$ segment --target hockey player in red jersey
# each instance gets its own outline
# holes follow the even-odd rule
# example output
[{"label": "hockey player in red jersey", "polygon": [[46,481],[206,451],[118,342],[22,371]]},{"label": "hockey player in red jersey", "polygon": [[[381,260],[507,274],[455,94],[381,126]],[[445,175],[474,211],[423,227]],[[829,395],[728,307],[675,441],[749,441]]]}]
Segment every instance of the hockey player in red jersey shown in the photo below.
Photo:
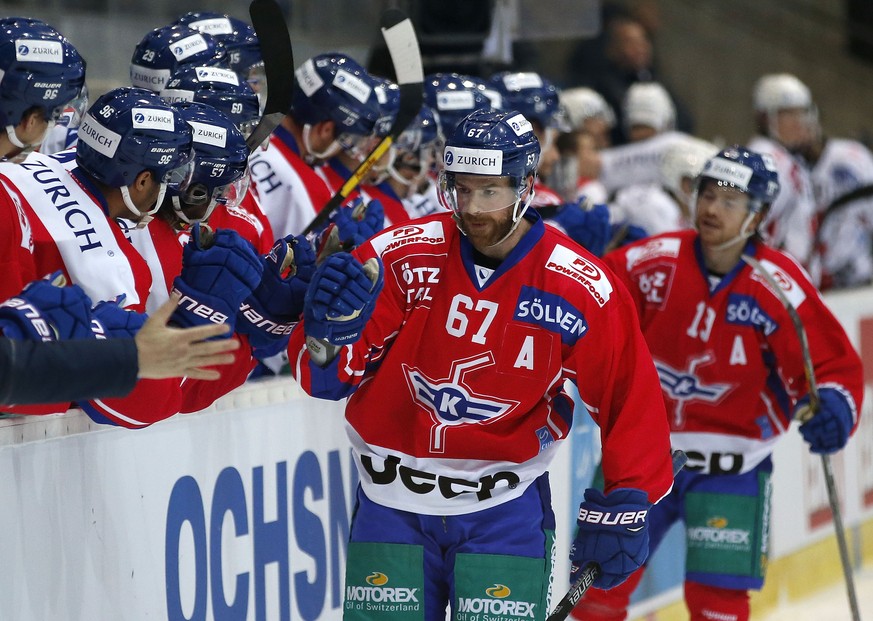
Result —
[{"label": "hockey player in red jersey", "polygon": [[[443,621],[449,604],[455,620],[482,606],[511,608],[526,618],[543,620],[547,613],[555,525],[546,470],[572,423],[573,403],[564,389],[565,379],[576,382],[588,413],[601,425],[607,493],[589,489],[580,512],[580,527],[572,558],[576,572],[588,561],[599,562],[602,572],[596,583],[607,588],[624,580],[648,556],[647,511],[672,485],[668,428],[658,383],[628,292],[614,281],[601,262],[554,228],[547,227],[531,205],[540,147],[529,122],[521,113],[479,110],[462,120],[444,149],[441,195],[450,210],[381,231],[351,253],[334,253],[318,267],[308,288],[303,321],[292,334],[289,350],[292,371],[308,394],[329,399],[349,398],[346,410],[347,429],[361,481],[347,555],[345,620],[384,618],[387,612],[406,612],[429,621]],[[599,512],[617,518],[612,525],[592,519]],[[384,585],[390,585],[395,602],[386,605]]]},{"label": "hockey player in red jersey", "polygon": [[[775,278],[807,327],[810,352],[820,395],[820,410],[799,429],[813,453],[830,453],[841,449],[857,426],[863,388],[861,363],[842,328],[795,259],[764,244],[757,232],[779,190],[776,168],[768,157],[735,145],[710,158],[697,180],[696,229],[662,234],[610,253],[604,258],[635,298],[642,328],[658,371],[671,429],[672,447],[684,450],[690,461],[677,476],[673,491],[650,512],[651,545],[655,548],[670,525],[681,519],[686,531],[685,599],[693,621],[749,618],[749,591],[762,588],[767,559],[771,456],[775,442],[789,427],[793,414],[809,401],[800,343],[787,310],[765,279],[741,258],[745,254],[756,259]],[[643,570],[612,591],[591,590],[572,614],[583,620],[624,620],[629,597]],[[741,535],[736,540],[717,542],[703,535],[716,519]]]}]

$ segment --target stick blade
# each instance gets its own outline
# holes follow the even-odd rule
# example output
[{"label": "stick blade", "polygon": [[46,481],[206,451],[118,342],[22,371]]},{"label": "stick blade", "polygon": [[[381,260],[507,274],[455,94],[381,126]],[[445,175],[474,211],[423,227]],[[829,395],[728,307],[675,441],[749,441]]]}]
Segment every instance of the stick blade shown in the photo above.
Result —
[{"label": "stick blade", "polygon": [[381,15],[381,31],[391,58],[398,85],[422,83],[424,78],[422,61],[417,38],[412,22],[404,12],[398,9],[388,9]]}]

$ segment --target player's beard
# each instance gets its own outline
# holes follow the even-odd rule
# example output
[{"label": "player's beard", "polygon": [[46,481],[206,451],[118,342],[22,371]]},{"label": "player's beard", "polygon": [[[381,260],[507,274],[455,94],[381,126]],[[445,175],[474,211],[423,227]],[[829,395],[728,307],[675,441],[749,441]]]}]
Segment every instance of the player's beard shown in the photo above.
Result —
[{"label": "player's beard", "polygon": [[459,227],[478,251],[493,246],[508,236],[513,227],[512,211],[509,207],[498,211],[473,216],[467,213],[461,213],[457,218]]}]

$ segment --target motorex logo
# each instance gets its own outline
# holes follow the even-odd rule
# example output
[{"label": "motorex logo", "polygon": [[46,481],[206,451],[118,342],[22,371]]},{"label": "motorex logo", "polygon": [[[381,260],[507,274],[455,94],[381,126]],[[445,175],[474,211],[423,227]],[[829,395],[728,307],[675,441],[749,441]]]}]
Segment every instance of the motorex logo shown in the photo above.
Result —
[{"label": "motorex logo", "polygon": [[490,351],[484,354],[453,362],[448,378],[432,379],[416,368],[403,365],[407,384],[413,399],[429,413],[434,424],[431,430],[430,451],[434,453],[444,453],[445,434],[448,427],[469,424],[486,424],[494,421],[510,412],[518,405],[517,401],[502,400],[492,396],[478,394],[466,383],[465,376],[469,373],[494,364],[493,356]]},{"label": "motorex logo", "polygon": [[458,612],[463,618],[472,619],[468,614],[477,615],[482,615],[481,619],[491,619],[495,620],[512,618],[531,619],[535,618],[536,603],[524,601],[508,599],[511,594],[511,590],[508,586],[501,584],[496,584],[484,590],[486,597],[458,598]]},{"label": "motorex logo", "polygon": [[560,335],[563,343],[568,345],[572,345],[587,333],[588,325],[581,311],[569,302],[560,296],[531,287],[526,286],[521,289],[516,304],[514,318],[519,321],[539,326]]},{"label": "motorex logo", "polygon": [[384,573],[375,571],[366,576],[364,580],[367,586],[361,585],[346,585],[346,606],[350,607],[351,603],[356,602],[397,604],[395,603],[418,604],[417,587],[397,587],[387,586],[391,579]]}]

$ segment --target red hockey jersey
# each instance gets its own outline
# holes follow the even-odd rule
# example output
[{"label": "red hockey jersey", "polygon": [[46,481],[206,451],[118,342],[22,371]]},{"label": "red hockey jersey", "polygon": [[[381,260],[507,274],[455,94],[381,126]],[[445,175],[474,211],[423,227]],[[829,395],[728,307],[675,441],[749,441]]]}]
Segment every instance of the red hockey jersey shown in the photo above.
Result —
[{"label": "red hockey jersey", "polygon": [[[636,301],[642,327],[659,374],[672,432],[672,447],[684,450],[689,456],[687,468],[712,473],[745,473],[771,454],[775,440],[788,428],[796,400],[808,393],[799,339],[787,311],[761,275],[742,261],[712,289],[703,262],[696,231],[689,230],[655,236],[607,254],[605,261],[625,283]],[[864,387],[860,360],[844,332],[799,264],[785,253],[750,240],[743,252],[755,257],[780,284],[805,325],[818,385],[840,389],[852,405],[856,424]]]},{"label": "red hockey jersey", "polygon": [[376,502],[402,510],[447,515],[467,513],[494,506],[520,496],[530,483],[546,471],[559,442],[568,436],[574,407],[563,387],[567,379],[575,381],[589,414],[600,424],[603,443],[603,466],[608,488],[633,487],[645,490],[653,503],[669,490],[672,482],[667,425],[656,374],[638,326],[633,304],[623,286],[616,286],[599,261],[552,227],[547,227],[531,209],[532,228],[494,272],[474,263],[471,244],[460,234],[449,213],[437,214],[382,231],[354,252],[363,260],[378,254],[384,265],[385,283],[373,313],[358,342],[344,347],[333,363],[322,369],[309,360],[302,325],[293,333],[289,349],[292,371],[310,395],[335,399],[351,394],[346,410],[347,427],[365,492]]}]

